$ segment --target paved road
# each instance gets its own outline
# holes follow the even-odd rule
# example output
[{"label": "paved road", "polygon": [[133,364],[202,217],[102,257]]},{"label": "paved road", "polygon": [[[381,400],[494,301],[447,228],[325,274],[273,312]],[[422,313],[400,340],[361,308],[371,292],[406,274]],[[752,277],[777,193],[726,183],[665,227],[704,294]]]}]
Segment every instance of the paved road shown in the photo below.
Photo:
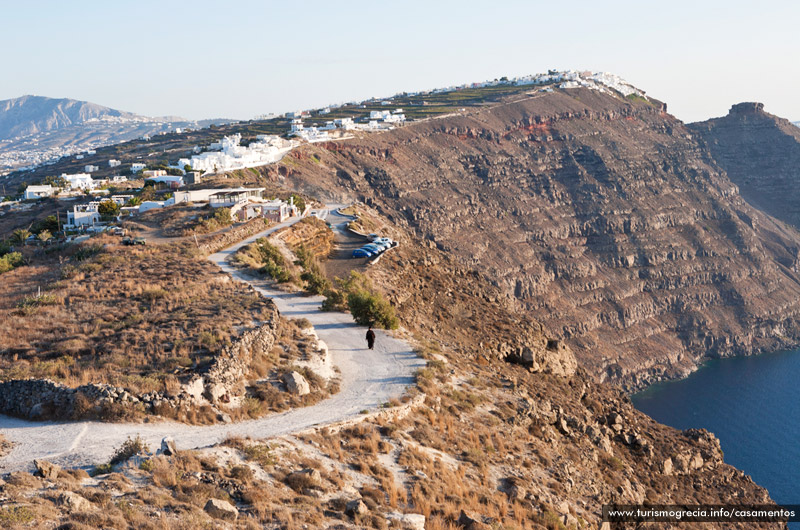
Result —
[{"label": "paved road", "polygon": [[373,409],[394,397],[400,396],[413,381],[413,373],[425,363],[416,355],[409,344],[379,332],[375,349],[371,351],[366,348],[364,337],[366,330],[353,322],[350,314],[321,312],[317,310],[323,298],[277,291],[231,267],[226,260],[242,246],[296,221],[292,220],[272,227],[208,258],[236,280],[249,283],[263,295],[273,299],[284,316],[291,318],[306,318],[314,325],[320,338],[327,343],[334,363],[341,371],[341,389],[339,393],[315,405],[241,423],[204,426],[192,426],[171,422],[136,424],[126,423],[116,424],[96,422],[32,422],[0,415],[0,432],[17,444],[10,454],[0,460],[0,470],[7,471],[30,469],[34,458],[44,458],[66,466],[84,466],[105,462],[127,437],[139,435],[154,448],[158,447],[162,438],[168,435],[175,438],[178,448],[198,448],[218,443],[228,435],[249,435],[256,438],[264,438],[296,432],[313,426],[333,423],[358,416],[363,409]]}]

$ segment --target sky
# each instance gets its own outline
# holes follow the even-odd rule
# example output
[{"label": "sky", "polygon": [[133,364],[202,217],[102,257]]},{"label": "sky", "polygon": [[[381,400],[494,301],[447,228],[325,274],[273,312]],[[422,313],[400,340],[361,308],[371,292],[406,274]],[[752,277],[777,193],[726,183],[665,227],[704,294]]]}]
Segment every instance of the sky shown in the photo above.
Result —
[{"label": "sky", "polygon": [[459,0],[394,1],[238,0],[233,1],[177,0],[0,0],[1,100],[28,94],[78,99],[149,116],[175,115],[191,119],[216,118],[249,119],[262,114],[323,107],[329,104],[478,81],[544,72],[551,68],[614,72],[655,98],[667,102],[670,113],[687,122],[725,115],[732,103],[760,100],[768,112],[800,121],[800,99],[792,94],[800,82],[800,40],[794,36],[800,16],[800,1],[674,0],[666,2],[598,0],[548,1]]}]

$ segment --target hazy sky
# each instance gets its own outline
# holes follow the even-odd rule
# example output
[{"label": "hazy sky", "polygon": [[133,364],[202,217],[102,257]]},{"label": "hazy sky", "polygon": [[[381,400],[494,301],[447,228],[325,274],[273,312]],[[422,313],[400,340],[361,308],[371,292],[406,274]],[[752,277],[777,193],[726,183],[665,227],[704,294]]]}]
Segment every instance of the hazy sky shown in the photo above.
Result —
[{"label": "hazy sky", "polygon": [[726,114],[731,104],[743,101],[763,101],[768,112],[800,121],[800,99],[793,92],[800,84],[800,43],[795,33],[800,19],[800,1],[673,0],[660,2],[599,0],[587,1],[437,1],[312,1],[96,0],[0,0],[0,47],[3,51],[0,100],[28,94],[79,99],[146,115],[178,115],[193,119],[223,117],[244,119],[265,113],[319,107],[326,104],[475,81],[541,72],[551,68],[614,72],[669,105],[670,112],[688,122]]}]

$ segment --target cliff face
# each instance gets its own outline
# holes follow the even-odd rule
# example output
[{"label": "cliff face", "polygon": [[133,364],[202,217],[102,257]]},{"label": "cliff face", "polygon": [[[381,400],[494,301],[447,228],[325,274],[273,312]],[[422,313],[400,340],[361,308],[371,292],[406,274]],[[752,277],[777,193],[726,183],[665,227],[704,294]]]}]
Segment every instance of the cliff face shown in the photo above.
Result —
[{"label": "cliff face", "polygon": [[727,116],[689,125],[690,129],[701,137],[711,153],[733,182],[738,185],[742,196],[757,207],[786,222],[800,228],[800,187],[797,182],[800,175],[800,127],[786,120],[765,112],[761,103],[741,103],[733,106]]},{"label": "cliff face", "polygon": [[661,111],[661,105],[622,99],[582,89],[532,95],[464,114],[414,124],[395,131],[295,151],[277,171],[321,195],[361,199],[486,276],[552,334],[567,341],[591,375],[635,388],[658,379],[687,374],[703,357],[738,354],[796,344],[799,338],[800,278],[797,273],[800,237],[794,230],[752,208],[684,124]]}]

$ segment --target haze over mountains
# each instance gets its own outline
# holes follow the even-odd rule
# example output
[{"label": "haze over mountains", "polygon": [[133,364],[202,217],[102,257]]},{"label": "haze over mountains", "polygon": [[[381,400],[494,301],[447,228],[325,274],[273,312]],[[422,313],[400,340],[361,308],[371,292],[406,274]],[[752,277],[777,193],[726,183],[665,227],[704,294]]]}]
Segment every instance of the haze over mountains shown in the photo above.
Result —
[{"label": "haze over mountains", "polygon": [[203,127],[213,123],[226,123],[232,120],[210,120],[194,121],[174,116],[148,117],[87,102],[64,98],[59,99],[27,95],[17,98],[0,101],[0,171],[35,165],[83,150],[121,142],[147,135],[152,135],[187,127]]}]

